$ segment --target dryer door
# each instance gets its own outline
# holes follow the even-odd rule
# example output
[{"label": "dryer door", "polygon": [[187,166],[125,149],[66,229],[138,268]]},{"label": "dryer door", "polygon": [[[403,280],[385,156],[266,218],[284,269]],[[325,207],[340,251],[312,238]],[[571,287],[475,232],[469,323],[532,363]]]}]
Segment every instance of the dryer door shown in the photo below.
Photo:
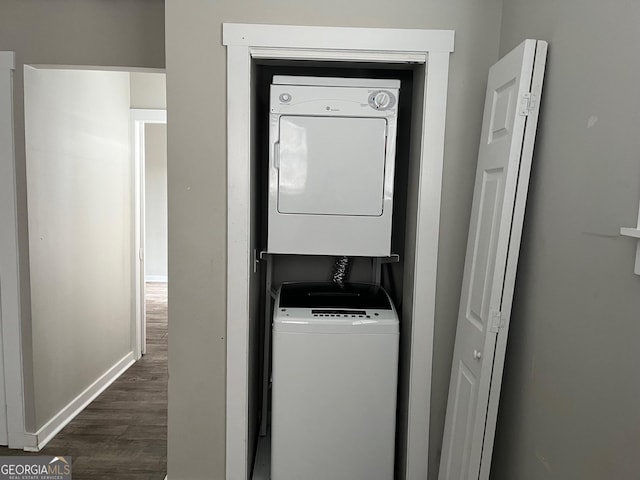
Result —
[{"label": "dryer door", "polygon": [[382,216],[384,184],[386,137],[386,119],[359,117],[280,116],[279,129],[278,213],[295,214],[359,216]]}]

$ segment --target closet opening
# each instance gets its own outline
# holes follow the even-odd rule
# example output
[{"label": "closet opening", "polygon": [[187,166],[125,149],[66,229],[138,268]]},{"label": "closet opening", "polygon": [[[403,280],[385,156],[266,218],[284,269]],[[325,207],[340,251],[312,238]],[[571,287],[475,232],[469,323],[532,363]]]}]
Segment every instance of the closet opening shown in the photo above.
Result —
[{"label": "closet opening", "polygon": [[404,308],[406,303],[411,304],[413,293],[413,267],[415,256],[415,226],[419,200],[417,180],[420,172],[420,147],[422,118],[421,83],[415,88],[414,77],[422,78],[425,74],[425,64],[398,63],[330,62],[261,59],[253,61],[251,71],[251,215],[251,242],[255,247],[255,274],[251,278],[250,298],[249,355],[249,435],[248,468],[252,479],[270,479],[271,370],[272,340],[271,331],[275,294],[284,282],[329,282],[337,257],[322,255],[267,254],[269,175],[269,155],[270,89],[275,76],[348,78],[353,79],[395,79],[401,81],[398,103],[391,247],[391,257],[350,256],[349,282],[380,284],[388,293],[397,311],[400,323],[400,353],[398,363],[398,374],[395,447],[396,477],[401,478],[402,460],[406,454],[407,411],[412,324],[411,309]]}]

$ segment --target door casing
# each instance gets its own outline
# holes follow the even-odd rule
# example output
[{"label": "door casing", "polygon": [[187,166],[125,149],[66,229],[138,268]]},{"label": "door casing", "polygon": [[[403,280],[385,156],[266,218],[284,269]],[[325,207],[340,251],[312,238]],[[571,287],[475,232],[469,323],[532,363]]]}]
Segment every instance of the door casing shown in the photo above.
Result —
[{"label": "door casing", "polygon": [[135,309],[134,353],[136,360],[146,353],[145,274],[144,266],[145,250],[145,125],[149,123],[167,124],[167,111],[163,109],[131,109],[131,146],[133,171],[134,211],[134,249],[135,259],[134,263]]},{"label": "door casing", "polygon": [[412,269],[410,302],[405,304],[413,319],[411,335],[407,418],[406,458],[398,459],[403,480],[421,480],[427,477],[429,428],[438,245],[449,56],[453,50],[454,32],[450,30],[418,30],[234,24],[223,24],[223,43],[227,48],[227,146],[227,176],[227,322],[226,443],[226,480],[247,480],[250,473],[248,468],[249,436],[248,427],[250,286],[256,252],[251,242],[251,132],[252,102],[251,81],[254,62],[261,60],[305,60],[335,62],[413,63],[426,66],[425,73],[415,87],[421,91],[422,116],[418,119],[420,142],[416,146],[420,160],[417,188],[418,206],[412,224],[412,234],[415,238],[415,255],[406,259],[407,269]]}]

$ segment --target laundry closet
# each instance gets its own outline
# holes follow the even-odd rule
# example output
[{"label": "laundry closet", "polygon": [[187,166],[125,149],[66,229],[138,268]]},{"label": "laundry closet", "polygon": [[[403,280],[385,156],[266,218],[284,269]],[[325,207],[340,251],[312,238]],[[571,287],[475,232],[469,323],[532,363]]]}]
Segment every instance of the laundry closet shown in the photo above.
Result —
[{"label": "laundry closet", "polygon": [[223,41],[228,48],[228,133],[227,410],[227,479],[371,478],[383,480],[419,478],[427,463],[436,270],[449,53],[453,50],[453,31],[413,31],[225,24]]},{"label": "laundry closet", "polygon": [[403,288],[406,249],[405,240],[407,208],[414,211],[417,199],[411,193],[409,176],[416,170],[410,156],[414,72],[411,65],[341,64],[326,65],[314,62],[264,62],[254,67],[254,219],[257,245],[262,247],[256,252],[260,321],[253,324],[251,358],[253,373],[250,403],[257,462],[253,479],[268,470],[274,480],[342,478],[394,479],[398,390],[399,358],[400,339],[405,350],[410,330],[403,318]]}]

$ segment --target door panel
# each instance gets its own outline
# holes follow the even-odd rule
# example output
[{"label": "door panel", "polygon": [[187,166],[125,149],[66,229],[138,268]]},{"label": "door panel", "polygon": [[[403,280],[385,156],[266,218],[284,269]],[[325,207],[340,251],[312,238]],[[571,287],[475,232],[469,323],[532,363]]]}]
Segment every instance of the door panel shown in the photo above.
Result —
[{"label": "door panel", "polygon": [[[519,248],[519,234],[514,236],[514,206],[518,195],[526,197],[526,189],[518,186],[527,118],[520,110],[532,84],[533,67],[538,43],[545,44],[534,40],[527,40],[492,67],[489,74],[470,225],[456,337],[439,476],[439,480],[477,480],[480,474],[487,424],[493,430],[496,417],[488,418],[487,414],[494,364],[504,362],[504,354],[496,356],[496,341],[500,324],[509,312],[500,312],[503,307],[506,268],[509,259]],[[515,228],[522,228],[521,222],[515,224]],[[525,161],[526,169],[530,168],[530,162]],[[512,245],[516,236],[518,245]],[[524,208],[524,201],[517,204]]]},{"label": "door panel", "polygon": [[514,100],[514,96],[517,92],[515,86],[515,79],[513,79],[502,86],[496,89],[493,94],[491,121],[489,144],[492,144],[503,136],[509,135],[510,131],[509,116]]},{"label": "door panel", "polygon": [[477,377],[472,371],[468,369],[465,363],[461,361],[458,365],[458,369],[456,385],[456,390],[458,394],[455,400],[454,410],[456,413],[453,418],[453,424],[452,429],[454,433],[451,437],[452,444],[450,448],[455,451],[466,452],[463,456],[464,462],[454,462],[454,457],[449,457],[449,463],[446,468],[451,472],[452,478],[466,478],[468,469],[468,452],[470,448],[470,436],[473,425],[473,409],[475,402],[475,398]]},{"label": "door panel", "polygon": [[497,237],[497,231],[501,205],[500,199],[502,192],[504,171],[501,167],[483,172],[482,191],[480,198],[480,218],[473,247],[471,283],[469,287],[468,309],[467,320],[476,326],[478,330],[483,331],[486,323],[490,278],[492,274],[492,255]]}]

